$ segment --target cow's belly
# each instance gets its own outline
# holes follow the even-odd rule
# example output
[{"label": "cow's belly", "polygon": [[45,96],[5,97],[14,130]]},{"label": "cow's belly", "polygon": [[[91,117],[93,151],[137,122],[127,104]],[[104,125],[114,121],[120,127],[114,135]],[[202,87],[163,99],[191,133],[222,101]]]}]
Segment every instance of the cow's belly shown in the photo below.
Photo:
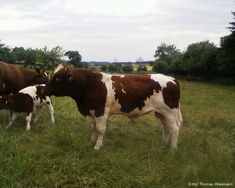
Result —
[{"label": "cow's belly", "polygon": [[132,111],[127,113],[122,111],[121,112],[121,108],[112,108],[110,111],[110,115],[123,115],[127,116],[131,118],[136,118],[143,115],[147,114],[155,110],[154,108],[150,106],[147,106],[141,109],[141,110],[137,108],[136,108]]},{"label": "cow's belly", "polygon": [[141,108],[136,107],[136,108],[129,112],[126,112],[122,111],[122,107],[121,106],[117,100],[113,100],[113,101],[110,108],[110,115],[123,115],[127,116],[131,118],[136,118],[143,115],[147,114],[153,111],[158,112],[162,111],[167,106],[165,106],[162,98],[160,94],[158,93],[154,93],[151,97],[145,100],[144,103],[145,105]]}]

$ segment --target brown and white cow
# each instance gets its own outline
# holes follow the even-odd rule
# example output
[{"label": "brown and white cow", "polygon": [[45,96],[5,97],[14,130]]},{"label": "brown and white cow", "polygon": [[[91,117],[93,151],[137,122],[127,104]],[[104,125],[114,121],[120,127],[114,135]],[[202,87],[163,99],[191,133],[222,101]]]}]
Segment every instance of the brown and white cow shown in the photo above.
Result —
[{"label": "brown and white cow", "polygon": [[180,126],[182,122],[182,117],[180,109],[180,90],[178,82],[174,78],[160,74],[147,74],[119,75],[112,75],[104,73],[93,72],[85,69],[73,68],[60,64],[55,70],[51,78],[47,84],[44,91],[46,95],[65,96],[69,96],[75,100],[79,111],[84,116],[91,118],[93,124],[91,140],[95,145],[94,149],[98,150],[103,144],[103,136],[105,132],[107,121],[110,115],[117,114],[127,115],[130,118],[135,118],[153,111],[160,120],[163,126],[163,142],[167,144],[171,139],[171,148],[176,148]]},{"label": "brown and white cow", "polygon": [[19,113],[26,113],[26,129],[30,131],[30,125],[33,112],[35,113],[35,123],[38,119],[37,110],[43,106],[43,104],[47,106],[50,113],[52,123],[54,124],[55,123],[54,116],[54,110],[49,96],[45,96],[42,92],[45,88],[45,84],[41,84],[39,85],[29,86],[21,90],[15,94],[12,94],[0,96],[0,109],[9,109],[11,113],[10,121],[6,128],[10,127],[17,117],[18,117]]},{"label": "brown and white cow", "polygon": [[48,75],[44,72],[42,72],[38,69],[36,69],[36,71],[24,68],[18,66],[5,63],[1,61],[0,62],[0,95],[12,93],[15,93],[20,90],[28,86],[38,84],[43,84],[47,83],[48,79]]}]

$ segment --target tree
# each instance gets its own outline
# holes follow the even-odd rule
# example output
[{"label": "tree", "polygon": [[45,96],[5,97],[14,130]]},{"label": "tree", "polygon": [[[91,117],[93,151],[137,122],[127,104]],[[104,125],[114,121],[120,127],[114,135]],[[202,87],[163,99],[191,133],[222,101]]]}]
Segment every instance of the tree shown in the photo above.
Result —
[{"label": "tree", "polygon": [[25,61],[24,66],[27,67],[34,67],[36,63],[37,59],[37,50],[31,49],[33,48],[28,48],[25,52]]},{"label": "tree", "polygon": [[165,61],[161,60],[158,60],[153,66],[152,71],[161,73],[166,74],[169,72],[168,69],[168,65]]},{"label": "tree", "polygon": [[[231,77],[235,78],[235,22],[230,22],[230,27],[227,28],[230,29],[231,33],[230,35],[222,37],[220,43],[221,48],[220,46],[219,52],[217,58],[218,68],[217,66],[218,73],[220,76],[225,77]],[[233,16],[234,16],[233,19],[235,19],[235,12],[232,12]]]},{"label": "tree", "polygon": [[113,63],[111,63],[108,67],[108,71],[112,73],[114,72],[118,72],[118,70],[117,66]]},{"label": "tree", "polygon": [[107,71],[107,65],[105,64],[101,66],[101,70],[103,71]]},{"label": "tree", "polygon": [[40,68],[49,69],[53,69],[57,66],[62,62],[62,58],[64,53],[62,47],[58,46],[55,47],[50,50],[48,50],[46,46],[42,49],[37,49],[36,56],[37,61],[36,66],[39,66]]},{"label": "tree", "polygon": [[67,51],[64,55],[68,57],[69,59],[69,63],[75,66],[76,67],[84,67],[84,66],[82,62],[81,63],[82,57],[79,53],[78,51]]},{"label": "tree", "polygon": [[169,45],[165,43],[161,43],[157,48],[157,50],[155,52],[154,57],[157,59],[161,59],[167,57],[168,57],[175,54],[180,53],[180,52],[176,47],[175,45]]},{"label": "tree", "polygon": [[163,43],[158,46],[154,56],[156,59],[152,69],[153,71],[162,73],[167,74],[180,73],[180,67],[182,56],[182,54],[179,49],[177,49],[175,45],[170,45]]},{"label": "tree", "polygon": [[128,65],[124,65],[122,68],[122,71],[126,73],[134,72],[133,71],[133,66],[130,64],[126,64]]},{"label": "tree", "polygon": [[[231,32],[235,31],[235,22],[234,21],[229,23],[231,26],[228,27],[228,30],[229,28]],[[232,12],[232,13],[234,17],[235,20],[235,12]]]},{"label": "tree", "polygon": [[4,61],[9,63],[9,61],[11,57],[10,58],[11,53],[10,55],[11,51],[11,49],[0,41],[0,60]]},{"label": "tree", "polygon": [[183,67],[185,72],[190,75],[195,76],[211,77],[215,77],[216,75],[217,64],[216,63],[217,50],[216,46],[208,41],[202,41],[204,42],[199,42],[191,44],[187,47],[187,49],[184,54],[183,61]]},{"label": "tree", "polygon": [[12,62],[13,60],[12,64],[13,63],[19,62],[17,63],[23,62],[23,63],[25,62],[26,54],[25,49],[22,47],[14,47],[11,52]]}]

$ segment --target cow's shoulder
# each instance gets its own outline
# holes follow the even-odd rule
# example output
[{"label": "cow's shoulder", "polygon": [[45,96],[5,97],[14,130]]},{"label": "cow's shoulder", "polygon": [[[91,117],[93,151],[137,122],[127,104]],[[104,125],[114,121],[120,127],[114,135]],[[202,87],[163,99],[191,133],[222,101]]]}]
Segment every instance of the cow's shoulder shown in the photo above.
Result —
[{"label": "cow's shoulder", "polygon": [[77,74],[77,75],[80,79],[85,80],[85,84],[83,86],[83,94],[76,100],[79,111],[85,116],[91,115],[91,112],[95,112],[93,113],[96,117],[103,116],[104,114],[107,95],[107,88],[106,84],[108,81],[108,74],[96,72],[94,72],[86,70],[81,70],[75,74]]}]

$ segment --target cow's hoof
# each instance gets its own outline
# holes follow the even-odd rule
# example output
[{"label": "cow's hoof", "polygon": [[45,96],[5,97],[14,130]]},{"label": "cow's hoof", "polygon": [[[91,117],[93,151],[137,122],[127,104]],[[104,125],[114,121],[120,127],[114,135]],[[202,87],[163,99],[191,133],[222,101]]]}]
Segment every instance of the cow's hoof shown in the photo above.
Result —
[{"label": "cow's hoof", "polygon": [[94,146],[94,150],[100,150],[100,147],[98,146]]}]

